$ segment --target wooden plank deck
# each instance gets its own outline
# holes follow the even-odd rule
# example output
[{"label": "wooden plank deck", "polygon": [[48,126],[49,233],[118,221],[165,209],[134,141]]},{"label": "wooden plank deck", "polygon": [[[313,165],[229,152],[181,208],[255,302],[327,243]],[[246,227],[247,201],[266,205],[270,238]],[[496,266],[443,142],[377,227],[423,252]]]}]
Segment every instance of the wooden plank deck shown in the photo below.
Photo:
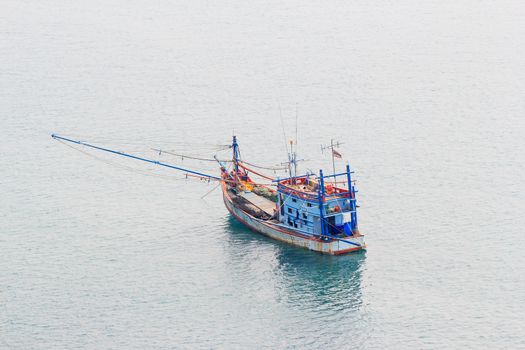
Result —
[{"label": "wooden plank deck", "polygon": [[262,196],[256,194],[252,192],[242,192],[242,193],[238,195],[240,196],[248,201],[266,213],[271,216],[274,214],[274,210],[276,207],[276,203]]}]

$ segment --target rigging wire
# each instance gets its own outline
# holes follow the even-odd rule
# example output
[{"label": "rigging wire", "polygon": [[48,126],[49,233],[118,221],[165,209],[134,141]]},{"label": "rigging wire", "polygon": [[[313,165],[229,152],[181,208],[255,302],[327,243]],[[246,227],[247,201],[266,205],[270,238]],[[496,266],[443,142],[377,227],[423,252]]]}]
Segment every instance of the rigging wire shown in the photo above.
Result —
[{"label": "rigging wire", "polygon": [[269,180],[274,180],[274,179],[270,177],[259,173],[252,170],[253,169],[248,168],[242,164],[242,162],[238,165],[247,171],[249,171],[259,176]]},{"label": "rigging wire", "polygon": [[269,166],[263,166],[255,165],[255,164],[244,161],[240,161],[243,163],[251,166],[256,168],[268,170],[277,171],[284,171],[288,168],[285,167]]},{"label": "rigging wire", "polygon": [[209,191],[199,198],[203,199],[210,194],[220,186],[221,186],[222,182],[220,180],[219,183]]},{"label": "rigging wire", "polygon": [[178,141],[168,140],[164,141],[157,138],[155,139],[141,138],[142,142],[132,139],[122,138],[96,137],[85,137],[80,135],[72,134],[65,134],[62,136],[80,139],[88,139],[93,142],[96,142],[114,145],[132,145],[145,146],[145,142],[149,143],[158,144],[167,144],[181,146],[185,146],[192,149],[196,149],[196,148],[213,150],[218,151],[229,148],[231,146],[223,144],[201,143],[190,143],[182,141]]},{"label": "rigging wire", "polygon": [[[179,157],[183,160],[186,158],[189,159],[199,160],[204,161],[215,162],[218,160],[210,158],[205,158],[193,156],[185,155],[181,153],[176,153],[169,151],[158,149],[153,148],[151,149],[159,153],[160,156],[163,153]],[[219,160],[224,163],[228,162],[232,162],[232,160]]]},{"label": "rigging wire", "polygon": [[[188,159],[199,160],[204,161],[215,162],[218,161],[214,158],[207,158],[194,156],[186,155],[182,153],[175,153],[171,151],[168,151],[160,149],[152,148],[151,150],[158,152],[161,154],[163,153],[175,156],[181,158],[181,160]],[[264,166],[258,165],[244,161],[240,161],[251,166],[257,168],[268,170],[277,171],[282,170],[286,170],[286,168],[284,167],[272,166]],[[227,159],[229,160],[219,160],[220,162],[227,163],[231,163],[234,161]]]},{"label": "rigging wire", "polygon": [[146,176],[149,176],[161,178],[165,180],[177,181],[186,180],[188,179],[187,173],[184,178],[175,177],[174,175],[170,175],[158,174],[141,170],[136,168],[131,167],[121,164],[104,159],[88,152],[84,151],[65,142],[57,139],[57,141],[72,149],[81,153],[94,159],[102,162],[106,164],[132,172]]}]

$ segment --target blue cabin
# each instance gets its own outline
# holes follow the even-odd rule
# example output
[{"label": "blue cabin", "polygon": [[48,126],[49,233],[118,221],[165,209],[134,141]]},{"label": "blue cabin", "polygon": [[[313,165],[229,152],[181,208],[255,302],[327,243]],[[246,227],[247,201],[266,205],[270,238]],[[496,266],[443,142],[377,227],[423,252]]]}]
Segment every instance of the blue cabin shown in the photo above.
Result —
[{"label": "blue cabin", "polygon": [[[279,180],[274,180],[278,183],[277,192],[278,190],[277,202],[279,210],[278,216],[281,223],[294,229],[318,236],[325,237],[335,236],[342,237],[352,236],[357,230],[357,219],[355,193],[356,191],[352,183],[350,168],[348,164],[345,173],[324,176],[321,169],[319,176],[310,174]],[[345,177],[347,188],[337,186],[336,177]],[[333,178],[333,183],[324,179]]]}]

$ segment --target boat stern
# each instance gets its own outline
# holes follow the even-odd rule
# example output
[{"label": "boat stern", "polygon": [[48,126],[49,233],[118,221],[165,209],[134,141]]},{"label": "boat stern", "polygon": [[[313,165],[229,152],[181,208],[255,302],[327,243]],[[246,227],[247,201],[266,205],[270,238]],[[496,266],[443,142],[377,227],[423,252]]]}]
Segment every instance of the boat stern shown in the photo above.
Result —
[{"label": "boat stern", "polygon": [[333,242],[333,248],[331,252],[334,255],[340,255],[348,253],[362,250],[366,250],[367,246],[364,239],[363,234],[358,236],[353,236],[338,240]]}]

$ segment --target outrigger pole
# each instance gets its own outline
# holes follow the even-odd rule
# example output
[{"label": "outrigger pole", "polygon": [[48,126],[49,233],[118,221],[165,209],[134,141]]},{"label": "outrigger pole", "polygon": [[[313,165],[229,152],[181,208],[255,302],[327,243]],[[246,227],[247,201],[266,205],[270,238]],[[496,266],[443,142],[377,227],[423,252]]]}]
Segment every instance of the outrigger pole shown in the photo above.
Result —
[{"label": "outrigger pole", "polygon": [[203,177],[216,180],[221,180],[221,178],[216,176],[211,175],[194,171],[154,160],[144,158],[118,151],[105,148],[90,144],[80,141],[67,138],[54,134],[50,136],[55,139],[77,144],[95,149],[106,152],[115,154],[150,163],[185,172]]}]

